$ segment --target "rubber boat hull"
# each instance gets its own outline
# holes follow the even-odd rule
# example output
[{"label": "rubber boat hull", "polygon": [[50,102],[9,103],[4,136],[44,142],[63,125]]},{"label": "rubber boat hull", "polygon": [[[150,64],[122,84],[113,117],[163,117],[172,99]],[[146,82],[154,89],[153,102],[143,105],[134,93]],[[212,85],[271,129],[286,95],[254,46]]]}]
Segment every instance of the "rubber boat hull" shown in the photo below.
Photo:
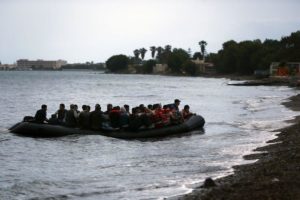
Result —
[{"label": "rubber boat hull", "polygon": [[57,125],[41,124],[29,122],[21,122],[16,124],[10,128],[10,132],[21,135],[25,136],[34,137],[60,137],[70,135],[100,135],[124,139],[150,138],[162,137],[177,134],[184,133],[203,128],[205,121],[203,117],[199,115],[195,115],[183,123],[182,124],[165,127],[157,129],[150,129],[142,130],[137,132],[123,131],[99,131],[87,130],[76,128],[71,128],[63,126]]}]

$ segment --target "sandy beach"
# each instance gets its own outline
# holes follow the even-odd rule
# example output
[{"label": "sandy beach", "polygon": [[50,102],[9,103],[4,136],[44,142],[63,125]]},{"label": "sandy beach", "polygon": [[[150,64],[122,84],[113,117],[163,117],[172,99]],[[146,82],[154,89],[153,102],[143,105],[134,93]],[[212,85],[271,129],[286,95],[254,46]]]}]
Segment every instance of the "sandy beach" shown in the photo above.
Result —
[{"label": "sandy beach", "polygon": [[[178,199],[183,200],[204,199],[202,200],[237,199],[245,199],[249,200],[258,199],[272,199],[289,200],[300,199],[300,121],[300,117],[296,117],[293,121],[293,125],[278,131],[277,138],[268,142],[268,145],[260,148],[255,149],[254,154],[244,156],[245,159],[252,160],[259,160],[251,164],[236,166],[234,166],[234,174],[220,179],[214,180],[216,186],[202,186],[196,189],[190,194],[178,197]],[[284,103],[284,105],[293,110],[300,111],[300,95],[297,95],[290,98],[289,102]]]}]

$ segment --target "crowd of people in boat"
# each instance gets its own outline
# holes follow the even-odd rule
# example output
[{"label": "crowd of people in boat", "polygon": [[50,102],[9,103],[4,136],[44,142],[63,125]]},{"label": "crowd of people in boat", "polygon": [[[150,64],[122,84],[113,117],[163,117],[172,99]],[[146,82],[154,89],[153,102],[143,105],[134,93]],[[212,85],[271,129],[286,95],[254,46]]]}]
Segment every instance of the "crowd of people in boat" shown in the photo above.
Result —
[{"label": "crowd of people in boat", "polygon": [[129,104],[122,107],[118,106],[114,106],[111,104],[107,104],[107,109],[103,112],[100,105],[96,104],[94,109],[92,112],[90,106],[86,105],[82,105],[82,111],[79,111],[77,105],[71,103],[69,110],[66,109],[64,104],[60,104],[59,108],[56,113],[52,115],[50,119],[47,119],[47,105],[42,105],[40,110],[37,111],[33,120],[38,123],[46,123],[63,125],[69,127],[78,127],[84,129],[100,130],[111,129],[128,128],[133,131],[145,128],[159,128],[171,125],[179,124],[190,118],[195,113],[191,113],[189,105],[185,105],[181,112],[179,108],[180,103],[180,99],[175,99],[174,103],[162,106],[159,104],[148,105],[147,107],[142,104],[130,110]]}]

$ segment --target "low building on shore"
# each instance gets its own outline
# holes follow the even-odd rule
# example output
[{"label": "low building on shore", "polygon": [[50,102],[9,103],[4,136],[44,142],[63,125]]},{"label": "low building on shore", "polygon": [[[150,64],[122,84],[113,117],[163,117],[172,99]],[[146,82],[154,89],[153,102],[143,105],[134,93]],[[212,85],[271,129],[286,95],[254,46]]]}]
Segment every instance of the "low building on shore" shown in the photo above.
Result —
[{"label": "low building on shore", "polygon": [[300,77],[300,62],[290,62],[284,63],[276,62],[272,62],[270,66],[270,75],[273,76],[287,77],[288,76],[296,76]]},{"label": "low building on shore", "polygon": [[196,64],[197,68],[197,73],[200,74],[215,74],[216,72],[216,71],[215,67],[213,63],[205,62],[204,60],[200,60],[198,57],[196,60],[191,60],[192,62]]},{"label": "low building on shore", "polygon": [[168,70],[168,65],[166,64],[156,64],[153,68],[153,73],[156,74],[163,74],[167,72]]},{"label": "low building on shore", "polygon": [[67,61],[63,60],[50,61],[42,60],[35,60],[21,59],[17,61],[17,69],[20,70],[31,70],[29,69],[36,70],[60,70],[62,66],[67,64]]},{"label": "low building on shore", "polygon": [[0,62],[0,71],[8,71],[15,70],[17,65],[15,64],[1,64]]}]

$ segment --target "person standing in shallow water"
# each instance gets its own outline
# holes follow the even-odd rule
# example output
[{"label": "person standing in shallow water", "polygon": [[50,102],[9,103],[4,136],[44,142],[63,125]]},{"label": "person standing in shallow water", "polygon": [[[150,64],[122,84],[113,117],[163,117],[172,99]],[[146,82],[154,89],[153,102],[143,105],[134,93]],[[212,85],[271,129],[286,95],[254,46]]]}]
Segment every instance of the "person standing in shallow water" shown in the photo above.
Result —
[{"label": "person standing in shallow water", "polygon": [[43,104],[41,107],[41,109],[37,111],[34,118],[35,122],[40,123],[45,123],[43,122],[47,121],[47,105]]}]

